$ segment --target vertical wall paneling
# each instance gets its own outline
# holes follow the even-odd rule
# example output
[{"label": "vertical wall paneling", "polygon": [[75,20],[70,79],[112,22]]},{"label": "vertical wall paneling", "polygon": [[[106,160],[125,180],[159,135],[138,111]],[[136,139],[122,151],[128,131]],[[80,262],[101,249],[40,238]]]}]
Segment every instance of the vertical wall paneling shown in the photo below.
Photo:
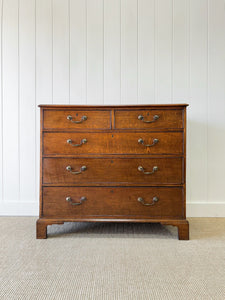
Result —
[{"label": "vertical wall paneling", "polygon": [[53,104],[53,98],[52,89],[53,85],[52,72],[52,0],[37,0],[36,3],[36,17],[35,15],[36,23],[36,39],[35,43],[36,45],[35,49],[36,55],[35,59],[36,73],[35,93],[36,95],[36,160],[36,202],[39,202],[38,195],[39,197],[39,160],[40,138],[40,111],[37,105],[40,104]]},{"label": "vertical wall paneling", "polygon": [[128,104],[137,103],[137,99],[138,71],[138,54],[137,42],[138,38],[137,33],[137,25],[138,21],[137,16],[138,12],[138,4],[137,0],[121,0],[121,104]]},{"label": "vertical wall paneling", "polygon": [[69,104],[69,76],[70,72],[69,71],[69,2],[64,0],[54,0],[53,3],[52,14],[53,12],[53,74],[53,104]]},{"label": "vertical wall paneling", "polygon": [[0,49],[0,203],[2,202],[3,198],[3,157],[3,125],[3,106],[2,87],[2,47],[1,48],[2,42],[2,23],[3,5],[2,0],[0,0],[0,44],[1,42]]},{"label": "vertical wall paneling", "polygon": [[19,54],[18,49],[19,42],[18,35],[18,0],[9,0],[4,2],[3,11],[4,9],[2,29],[2,51],[3,64],[2,68],[3,72],[3,114],[3,196],[4,202],[19,202],[19,176],[20,172],[19,169],[20,165],[19,154],[19,110],[18,79],[19,62],[18,57]]},{"label": "vertical wall paneling", "polygon": [[[172,91],[172,103],[189,103],[189,0],[173,0],[173,17],[172,40]],[[190,181],[189,146],[190,148],[189,122],[187,124],[187,140],[186,144],[187,150],[186,175],[187,188],[186,195],[189,202],[191,197],[190,191],[190,187],[189,183]],[[189,108],[187,108],[187,118],[189,113]]]},{"label": "vertical wall paneling", "polygon": [[70,23],[70,104],[85,104],[86,102],[86,50],[87,52],[86,45],[86,41],[87,35],[86,37],[87,30],[86,26],[87,22],[86,17],[86,0],[70,0],[70,15],[69,19]]},{"label": "vertical wall paneling", "polygon": [[37,104],[43,104],[52,103],[52,0],[37,0],[36,3],[36,92]]},{"label": "vertical wall paneling", "polygon": [[207,101],[208,96],[207,91],[208,83],[207,79],[208,73],[208,61],[207,57],[208,53],[208,37],[207,30],[208,12],[207,1],[203,0],[191,0],[190,3],[190,97],[189,101],[190,105],[189,112],[189,118],[190,142],[191,146],[189,150],[190,151],[191,167],[191,182],[189,183],[191,186],[191,202],[202,202],[207,201]]},{"label": "vertical wall paneling", "polygon": [[186,102],[190,104],[187,110],[187,212],[189,216],[223,216],[225,211],[225,187],[223,182],[225,177],[224,160],[225,144],[224,138],[225,128],[225,41],[224,37],[225,27],[225,0],[0,0],[0,63],[0,215],[29,215],[38,214],[39,175],[40,119],[38,104],[116,104],[175,103]]},{"label": "vertical wall paneling", "polygon": [[173,0],[159,0],[155,2],[157,2],[156,17],[157,34],[156,39],[157,47],[157,54],[156,65],[157,71],[156,75],[157,77],[157,84],[156,88],[157,88],[156,94],[157,96],[156,103],[171,103],[172,97],[173,97],[172,92],[172,42],[173,38],[172,34],[173,16]]},{"label": "vertical wall paneling", "polygon": [[208,118],[207,122],[208,126],[208,144],[206,145],[208,150],[208,194],[208,200],[223,203],[225,199],[225,183],[224,185],[225,174],[224,161],[222,162],[225,152],[225,73],[225,2],[222,0],[209,0],[209,7],[208,11],[209,21],[208,25],[209,31],[208,41],[209,49],[208,55],[209,53],[208,88],[209,93],[208,100]]},{"label": "vertical wall paneling", "polygon": [[138,0],[138,7],[138,101],[143,104],[149,104],[154,103],[155,99],[154,100],[155,92],[154,90],[155,86],[155,39],[155,13],[154,15],[155,7],[155,0]]},{"label": "vertical wall paneling", "polygon": [[105,0],[104,3],[104,104],[120,104],[120,84],[121,80],[120,65],[121,60],[120,53],[120,41],[121,37],[120,32],[120,15],[121,11],[120,0],[115,0],[113,1],[109,0]]},{"label": "vertical wall paneling", "polygon": [[[191,167],[190,153],[190,149],[191,145],[190,140],[191,139],[190,132],[190,124],[189,119],[190,107],[188,107],[187,110],[186,115],[187,113],[186,120],[187,124],[186,126],[187,130],[186,145],[186,196],[187,202],[191,202],[191,170],[190,165]],[[187,80],[187,98],[185,101],[190,104],[190,1],[188,0],[186,2],[186,34],[185,32],[186,38],[186,49],[187,57],[186,55],[187,72],[186,76]]]},{"label": "vertical wall paneling", "polygon": [[187,0],[173,0],[173,38],[172,43],[173,43],[172,47],[173,51],[172,56],[172,84],[173,96],[172,103],[184,103],[188,102],[188,73],[187,46]]},{"label": "vertical wall paneling", "polygon": [[104,54],[103,47],[104,43],[103,39],[104,33],[103,22],[104,0],[87,0],[87,104],[103,104],[104,92],[104,84],[103,80],[104,76],[103,67]]},{"label": "vertical wall paneling", "polygon": [[27,202],[34,201],[35,197],[35,153],[36,149],[35,140],[35,113],[36,109],[35,104],[35,0],[20,0],[19,5],[19,67],[19,97],[20,101],[19,110],[20,118],[19,116],[20,142],[19,141],[20,148],[19,152],[20,154],[20,197],[22,202]]}]

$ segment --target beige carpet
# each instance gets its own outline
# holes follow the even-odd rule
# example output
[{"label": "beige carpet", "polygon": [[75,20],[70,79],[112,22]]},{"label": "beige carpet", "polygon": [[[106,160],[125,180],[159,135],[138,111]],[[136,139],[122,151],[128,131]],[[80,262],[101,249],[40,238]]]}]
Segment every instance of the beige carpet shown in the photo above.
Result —
[{"label": "beige carpet", "polygon": [[48,227],[49,238],[45,240],[35,240],[35,225],[36,217],[0,217],[0,299],[83,299],[120,299],[124,300],[129,299],[170,299],[174,300],[181,299],[212,299],[225,300],[225,218],[190,218],[190,241],[177,241],[177,228],[170,226],[163,226],[156,224],[136,224],[70,223]]}]

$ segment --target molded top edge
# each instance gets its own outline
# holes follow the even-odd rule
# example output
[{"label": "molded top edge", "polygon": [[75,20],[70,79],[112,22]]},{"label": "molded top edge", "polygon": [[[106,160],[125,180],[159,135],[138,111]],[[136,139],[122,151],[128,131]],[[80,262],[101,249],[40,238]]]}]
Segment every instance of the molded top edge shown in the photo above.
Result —
[{"label": "molded top edge", "polygon": [[130,105],[60,105],[48,104],[41,105],[43,104],[41,104],[37,106],[39,107],[48,108],[83,108],[81,109],[88,108],[112,108],[110,109],[117,108],[143,108],[147,107],[151,108],[152,107],[161,108],[165,107],[169,108],[170,107],[186,107],[190,105],[188,104],[156,104]]}]

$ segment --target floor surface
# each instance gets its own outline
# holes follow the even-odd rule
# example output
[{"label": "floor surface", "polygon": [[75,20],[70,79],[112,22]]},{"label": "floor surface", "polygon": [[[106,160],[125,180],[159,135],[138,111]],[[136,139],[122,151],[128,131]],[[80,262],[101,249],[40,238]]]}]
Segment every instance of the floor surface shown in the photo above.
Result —
[{"label": "floor surface", "polygon": [[187,300],[192,299],[206,299],[225,300],[225,218],[190,218],[190,241],[178,241],[176,227],[155,224],[99,223],[67,223],[63,225],[48,226],[48,240],[35,240],[35,227],[36,217],[0,217],[0,299],[76,299],[99,299],[119,299],[123,300],[130,299],[144,300],[149,299],[183,299]]}]

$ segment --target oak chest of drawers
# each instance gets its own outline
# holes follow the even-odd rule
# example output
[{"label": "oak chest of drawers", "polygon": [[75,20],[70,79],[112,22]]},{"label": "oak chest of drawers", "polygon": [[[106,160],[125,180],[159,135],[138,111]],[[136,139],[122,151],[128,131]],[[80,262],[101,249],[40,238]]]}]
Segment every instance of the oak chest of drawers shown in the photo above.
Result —
[{"label": "oak chest of drawers", "polygon": [[186,151],[186,104],[177,104],[175,105],[111,106],[81,106],[41,105],[41,138],[40,179],[40,216],[37,222],[37,238],[47,238],[47,225],[76,221],[127,222],[158,222],[164,225],[173,225],[178,227],[179,239],[189,239],[189,225],[186,219],[186,187],[185,183]]}]

